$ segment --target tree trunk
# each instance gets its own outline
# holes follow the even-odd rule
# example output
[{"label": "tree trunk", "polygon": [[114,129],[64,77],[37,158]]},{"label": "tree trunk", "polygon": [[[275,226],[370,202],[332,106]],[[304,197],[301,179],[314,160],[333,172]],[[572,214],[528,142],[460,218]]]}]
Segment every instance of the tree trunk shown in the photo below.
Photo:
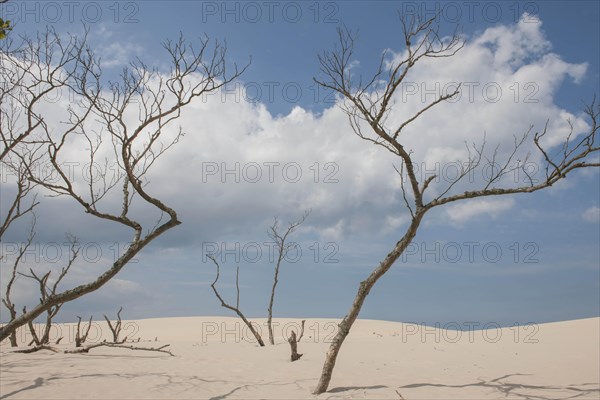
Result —
[{"label": "tree trunk", "polygon": [[273,345],[275,344],[274,339],[274,335],[272,325],[272,312],[274,300],[275,291],[278,280],[278,276],[279,268],[276,268],[275,273],[274,283],[272,289],[269,306],[268,309],[268,315],[267,324],[268,328],[269,340],[270,344]]},{"label": "tree trunk", "polygon": [[16,332],[13,331],[10,335],[10,341],[11,347],[18,347],[17,336],[16,337]]},{"label": "tree trunk", "polygon": [[279,263],[275,269],[274,278],[274,282],[272,288],[269,305],[268,310],[268,315],[267,324],[270,344],[275,345],[272,324],[272,314],[275,292],[278,281]]},{"label": "tree trunk", "polygon": [[[12,347],[18,347],[18,345],[16,331],[12,331],[14,332],[11,332],[9,338],[11,346]],[[4,304],[11,304],[13,308],[9,308],[9,310],[11,317],[10,319],[11,321],[15,319],[17,314],[16,313],[14,304],[10,303],[10,300]]]},{"label": "tree trunk", "polygon": [[34,343],[36,344],[34,345],[40,345],[42,344],[39,339],[34,326],[33,321],[34,320],[31,320],[27,322],[28,327],[32,336],[32,341],[28,344],[31,345]]},{"label": "tree trunk", "polygon": [[348,313],[338,326],[338,331],[332,342],[326,355],[321,377],[313,393],[317,395],[327,391],[338,354],[342,345],[358,315],[367,296],[374,285],[391,267],[414,238],[423,216],[425,210],[421,210],[416,214],[403,238],[397,243],[395,247],[373,272],[369,276],[368,278],[360,283],[359,288],[352,305]]},{"label": "tree trunk", "polygon": [[288,341],[290,343],[291,349],[291,361],[293,362],[301,358],[303,354],[299,354],[297,351],[297,337],[295,331],[292,330],[291,335]]},{"label": "tree trunk", "polygon": [[52,319],[55,314],[56,314],[54,311],[58,312],[58,310],[53,309],[55,308],[51,308],[47,311],[46,324],[44,330],[44,332],[40,341],[40,344],[44,345],[45,344],[49,344],[50,342],[50,332],[52,324]]},{"label": "tree trunk", "polygon": [[241,313],[242,312],[238,312],[238,316],[240,316],[240,317],[247,326],[256,339],[259,345],[259,346],[264,347],[265,345],[260,334],[255,330],[251,322],[248,321]]},{"label": "tree trunk", "polygon": [[94,281],[90,283],[84,284],[58,294],[49,296],[44,302],[39,304],[30,311],[19,316],[0,328],[0,342],[7,338],[21,326],[33,320],[45,311],[49,310],[51,307],[71,301],[98,289],[108,282],[136,255],[149,243],[157,237],[168,230],[180,224],[179,220],[173,219],[162,225],[143,239],[135,239],[133,243],[121,257],[105,272]]}]

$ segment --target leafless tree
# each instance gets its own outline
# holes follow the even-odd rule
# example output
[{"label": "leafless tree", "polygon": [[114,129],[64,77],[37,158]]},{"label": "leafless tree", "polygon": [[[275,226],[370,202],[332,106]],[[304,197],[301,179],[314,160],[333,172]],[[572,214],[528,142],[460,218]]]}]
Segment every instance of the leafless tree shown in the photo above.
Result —
[{"label": "leafless tree", "polygon": [[86,328],[85,327],[83,332],[82,333],[81,326],[81,320],[82,320],[80,316],[76,317],[78,318],[77,329],[75,339],[75,345],[78,349],[86,341],[92,324],[92,320],[93,316],[90,316],[90,318]]},{"label": "leafless tree", "polygon": [[[33,217],[27,241],[21,245],[14,261],[13,264],[10,277],[7,282],[4,295],[2,302],[9,312],[10,318],[11,321],[15,319],[17,315],[16,304],[11,300],[13,286],[17,278],[19,266],[23,257],[26,253],[32,242],[35,235],[35,216]],[[18,345],[16,332],[12,332],[10,336],[10,342],[12,347],[17,347]]]},{"label": "leafless tree", "polygon": [[215,295],[221,303],[222,307],[223,307],[235,312],[242,320],[256,339],[258,343],[261,347],[265,346],[264,342],[260,334],[254,327],[251,322],[247,319],[239,307],[240,298],[239,281],[239,267],[237,268],[236,273],[236,302],[235,306],[231,305],[224,301],[224,300],[218,291],[216,287],[220,274],[220,267],[216,259],[213,255],[208,255],[208,258],[210,258],[216,266],[217,270],[215,279],[211,286],[212,289]]},{"label": "leafless tree", "polygon": [[[65,277],[78,256],[80,250],[76,237],[68,236],[70,247],[70,254],[68,262],[66,266],[62,268],[57,278],[55,279],[53,284],[49,283],[52,271],[47,272],[41,276],[32,269],[30,269],[30,274],[19,273],[19,275],[35,280],[38,285],[40,293],[40,303],[45,302],[47,298],[56,294],[59,284]],[[48,344],[50,340],[50,333],[53,319],[58,313],[64,303],[60,303],[51,307],[46,310],[46,320],[42,336],[39,338],[34,328],[32,320],[28,321],[29,328],[33,339],[31,344],[40,345]],[[26,308],[24,308],[24,314],[26,314]]]},{"label": "leafless tree", "polygon": [[[122,307],[121,306],[117,314],[117,320],[114,325],[111,322],[107,316],[105,314],[104,317],[105,319],[113,336],[113,342],[115,343],[119,343],[119,336],[121,331],[122,325],[121,317],[120,315],[122,311]],[[122,342],[121,343],[123,342],[128,338],[124,338]]]},{"label": "leafless tree", "polygon": [[[165,129],[180,117],[183,108],[202,95],[216,91],[242,74],[248,66],[228,68],[225,44],[201,37],[197,46],[189,43],[181,36],[177,41],[168,41],[163,44],[171,70],[164,73],[137,60],[125,67],[117,81],[108,81],[103,76],[100,61],[87,44],[87,31],[81,36],[62,36],[50,28],[44,33],[13,46],[11,38],[2,42],[2,55],[0,61],[0,81],[9,86],[7,101],[1,103],[3,152],[8,150],[23,163],[27,180],[54,196],[67,196],[87,214],[129,230],[131,234],[127,250],[93,280],[62,292],[49,295],[33,308],[0,328],[0,340],[7,338],[17,329],[46,311],[99,289],[121,271],[124,266],[146,246],[161,235],[180,224],[176,211],[151,193],[148,174],[161,156],[181,139],[183,132],[181,128],[173,135]],[[76,182],[68,169],[69,154],[87,153],[86,161],[81,165],[100,166],[100,170],[88,171],[97,178],[83,184]],[[39,93],[52,93],[70,98],[57,124],[56,107],[45,107]],[[141,207],[151,207],[158,215],[151,223],[137,219],[134,214]],[[20,132],[27,132],[27,139],[14,146],[14,139],[23,136]],[[114,207],[109,198],[120,197],[120,206]]]},{"label": "leafless tree", "polygon": [[[36,194],[32,194],[35,185],[27,179],[26,169],[22,163],[14,161],[11,157],[10,150],[26,140],[31,131],[26,129],[21,133],[17,135],[15,125],[16,121],[11,118],[12,112],[5,113],[3,108],[0,114],[0,136],[2,147],[0,151],[0,174],[4,185],[8,186],[9,176],[13,176],[15,180],[15,192],[7,207],[6,214],[2,213],[0,223],[0,242],[2,242],[10,226],[28,214],[32,215],[30,232],[27,241],[21,245],[13,263],[12,272],[7,284],[2,302],[9,311],[10,321],[14,320],[17,315],[16,306],[11,299],[11,291],[17,277],[17,273],[22,259],[27,250],[30,246],[35,235],[35,221],[34,208],[39,205]],[[15,87],[3,81],[0,91],[0,105],[11,104],[11,93]],[[11,332],[10,337],[11,346],[16,347],[17,343],[16,332]],[[4,72],[4,63],[0,61],[0,71]],[[6,262],[4,255],[0,255],[0,261]]]},{"label": "leafless tree", "polygon": [[276,245],[277,251],[277,258],[274,273],[274,279],[271,292],[268,309],[268,316],[267,323],[269,335],[269,341],[271,345],[274,345],[274,338],[272,324],[273,307],[276,289],[278,282],[280,266],[283,261],[290,250],[294,248],[294,244],[289,244],[285,242],[291,234],[304,222],[310,213],[310,211],[306,211],[298,221],[290,223],[283,235],[279,233],[279,223],[276,217],[269,231],[269,236]]},{"label": "leafless tree", "polygon": [[[532,143],[541,154],[546,165],[546,177],[537,183],[529,176],[529,185],[508,187],[502,180],[516,168],[523,168],[523,173],[528,176],[523,166],[514,167],[517,150],[522,148],[527,141],[531,144],[531,135],[526,134],[520,139],[515,138],[513,151],[504,160],[500,160],[497,147],[490,155],[485,148],[485,142],[480,146],[469,147],[469,159],[459,177],[453,181],[439,194],[425,195],[435,176],[429,176],[421,182],[415,171],[412,152],[403,145],[401,133],[405,127],[435,106],[458,95],[460,88],[431,101],[402,123],[391,124],[388,117],[394,106],[394,95],[411,69],[425,58],[453,57],[462,47],[463,43],[456,32],[451,36],[440,36],[436,18],[426,19],[416,16],[402,19],[405,49],[405,58],[398,62],[388,63],[384,54],[381,59],[378,69],[371,78],[357,82],[350,70],[353,61],[354,35],[347,30],[339,29],[339,46],[332,52],[326,52],[319,57],[323,78],[314,80],[320,85],[337,93],[343,101],[342,108],[348,116],[353,131],[361,138],[384,148],[400,158],[401,166],[401,188],[404,201],[411,215],[411,219],[405,233],[385,258],[360,284],[349,311],[339,324],[337,332],[327,352],[321,376],[313,393],[318,394],[327,391],[339,351],[359,313],[367,296],[377,281],[384,276],[412,241],[426,213],[439,206],[459,201],[488,196],[498,196],[519,193],[531,193],[551,186],[577,169],[600,166],[591,156],[598,153],[599,148],[596,142],[600,109],[594,102],[584,110],[592,128],[580,138],[569,135],[555,156],[539,142],[546,134],[548,126],[533,135]],[[481,187],[461,193],[451,191],[471,171],[479,166],[484,159],[500,166]]]},{"label": "leafless tree", "polygon": [[[311,211],[306,211],[298,221],[290,223],[283,234],[280,232],[279,221],[275,217],[273,223],[269,229],[268,235],[275,245],[277,252],[274,273],[274,279],[269,300],[267,325],[269,333],[269,340],[270,344],[274,345],[274,337],[272,323],[273,308],[276,290],[279,280],[279,273],[281,265],[290,250],[294,248],[296,244],[287,243],[289,237],[306,219]],[[239,266],[236,271],[236,286],[237,294],[235,307],[226,303],[215,286],[220,276],[220,267],[214,255],[207,255],[217,267],[217,272],[215,280],[211,286],[215,295],[221,303],[222,306],[235,312],[244,322],[255,337],[260,346],[264,346],[264,342],[261,335],[251,324],[240,310],[239,301],[240,297],[239,284]]]}]

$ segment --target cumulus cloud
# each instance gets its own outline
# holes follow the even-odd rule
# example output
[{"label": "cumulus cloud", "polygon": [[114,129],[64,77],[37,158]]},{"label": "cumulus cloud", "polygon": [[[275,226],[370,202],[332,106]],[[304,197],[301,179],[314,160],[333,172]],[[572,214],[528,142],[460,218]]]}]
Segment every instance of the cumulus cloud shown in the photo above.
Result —
[{"label": "cumulus cloud", "polygon": [[[161,170],[166,174],[159,179],[171,188],[184,187],[191,195],[174,199],[194,224],[214,218],[236,217],[239,224],[255,225],[272,214],[294,215],[307,208],[313,208],[313,217],[306,223],[315,225],[325,235],[340,237],[366,232],[378,232],[399,225],[402,215],[396,211],[402,204],[398,178],[392,166],[397,160],[384,150],[362,141],[352,134],[344,114],[336,107],[325,109],[322,114],[314,114],[297,106],[288,116],[272,116],[263,106],[231,101],[221,95],[214,95],[205,102],[193,104],[182,116],[181,123],[189,133],[184,139],[185,144],[176,148]],[[572,122],[575,136],[589,128],[582,116],[560,108],[553,100],[554,93],[567,76],[578,82],[586,71],[586,65],[568,63],[552,51],[540,24],[521,21],[516,24],[490,28],[471,39],[455,57],[422,61],[409,75],[405,88],[397,93],[396,106],[386,122],[392,127],[412,115],[434,98],[430,90],[447,86],[453,82],[466,82],[459,101],[442,104],[410,125],[402,138],[413,154],[421,179],[434,172],[441,176],[431,185],[430,194],[440,193],[449,183],[446,164],[466,161],[465,143],[482,143],[485,134],[489,152],[498,147],[499,160],[513,151],[514,135],[522,135],[532,125],[541,130],[550,116],[546,145],[553,146],[568,135]],[[250,163],[261,165],[262,180],[251,184],[244,176],[244,166]],[[481,170],[465,181],[472,187],[479,188],[489,171]],[[286,176],[285,166],[294,163],[299,165],[303,177],[294,183],[293,175]],[[512,199],[497,203],[485,201],[471,206],[476,210],[492,204],[504,209],[513,205]],[[477,213],[460,207],[453,213],[461,220]],[[267,181],[268,163],[278,163],[274,168],[273,182]],[[524,159],[528,151],[536,154],[533,147],[523,147],[517,158]],[[525,184],[525,176],[520,175],[506,184]],[[211,162],[219,164],[206,174]],[[240,213],[240,203],[248,212]],[[541,161],[533,155],[532,162]],[[289,168],[288,174],[299,168]]]},{"label": "cumulus cloud", "polygon": [[[246,102],[238,90],[216,93],[195,101],[184,110],[176,125],[171,126],[170,136],[181,125],[187,135],[156,164],[150,176],[149,190],[179,210],[183,224],[165,245],[188,244],[205,235],[234,235],[242,231],[262,231],[274,214],[291,220],[308,208],[314,211],[308,222],[320,235],[339,238],[351,235],[388,231],[400,226],[407,214],[396,211],[402,204],[398,177],[391,164],[399,162],[391,154],[354,136],[343,113],[335,105],[317,114],[296,106],[288,115],[272,116],[264,105]],[[433,173],[439,175],[429,188],[429,196],[441,193],[452,179],[448,164],[464,162],[467,158],[465,143],[482,143],[485,132],[488,150],[498,149],[498,158],[505,156],[512,150],[514,135],[522,135],[532,124],[539,129],[550,119],[545,145],[555,145],[569,133],[571,121],[575,135],[589,128],[582,116],[560,108],[553,100],[554,93],[567,76],[578,82],[586,71],[586,65],[569,63],[553,52],[539,21],[525,15],[517,24],[494,26],[468,40],[466,46],[453,58],[425,59],[410,72],[403,88],[398,93],[394,110],[386,123],[392,127],[411,116],[438,95],[462,82],[462,91],[459,100],[441,104],[408,126],[401,138],[413,154],[420,180]],[[487,172],[481,169],[464,183],[480,189]],[[459,207],[453,211],[459,219],[472,214]],[[75,146],[66,158],[83,157]],[[527,152],[534,150],[530,147],[524,147],[518,157],[524,159]],[[107,198],[118,210],[120,198]],[[522,176],[508,184],[525,184]],[[405,54],[397,53],[389,62],[396,61]],[[465,185],[458,185],[455,190],[463,190]],[[475,209],[488,203],[474,204]],[[111,155],[109,149],[101,157]]]},{"label": "cumulus cloud", "polygon": [[[390,153],[356,137],[349,127],[346,115],[334,105],[318,114],[296,106],[288,115],[273,116],[264,105],[245,102],[238,92],[225,92],[207,96],[190,104],[167,135],[173,135],[180,125],[186,134],[154,167],[149,177],[148,191],[178,211],[183,224],[157,241],[163,247],[196,249],[205,240],[255,240],[258,234],[261,239],[275,214],[283,221],[293,221],[307,209],[313,211],[304,226],[318,237],[328,240],[362,237],[375,237],[393,232],[406,223],[408,213],[404,211],[399,178],[392,165],[400,163]],[[498,148],[498,158],[511,153],[515,135],[520,136],[533,124],[538,130],[550,119],[545,145],[555,145],[570,132],[569,119],[576,136],[589,128],[582,115],[562,108],[554,100],[554,94],[566,78],[580,83],[588,65],[569,63],[553,52],[540,23],[526,23],[522,20],[516,24],[495,26],[469,39],[464,48],[453,58],[425,59],[413,69],[395,99],[396,106],[386,122],[390,126],[397,126],[444,92],[462,82],[462,91],[458,100],[440,104],[407,127],[401,138],[412,153],[421,180],[433,171],[439,176],[429,188],[430,196],[441,193],[450,182],[444,172],[444,164],[466,161],[465,143],[481,143],[485,132],[488,149]],[[462,223],[485,213],[494,217],[516,206],[513,198],[475,200],[450,206],[446,209],[449,224]],[[54,235],[61,223],[72,223],[74,235],[78,226],[91,236],[111,231],[110,224],[90,225],[83,213],[72,212],[72,203],[66,201],[60,206],[69,212],[55,213],[57,223],[46,229]],[[480,171],[464,183],[479,189],[485,178]],[[134,48],[110,48],[115,59],[138,50]],[[119,210],[120,198],[106,197],[104,205]],[[67,158],[84,159],[78,147],[73,147]],[[584,212],[585,219],[597,218],[598,208]],[[50,111],[67,107],[63,102],[46,105]],[[389,62],[397,61],[404,53],[398,52]],[[531,146],[516,155],[523,159]],[[122,281],[113,290],[125,287]],[[520,180],[509,184],[526,184]]]},{"label": "cumulus cloud", "polygon": [[593,223],[598,223],[600,220],[600,208],[596,206],[592,206],[584,211],[582,214],[582,217],[585,221]]}]

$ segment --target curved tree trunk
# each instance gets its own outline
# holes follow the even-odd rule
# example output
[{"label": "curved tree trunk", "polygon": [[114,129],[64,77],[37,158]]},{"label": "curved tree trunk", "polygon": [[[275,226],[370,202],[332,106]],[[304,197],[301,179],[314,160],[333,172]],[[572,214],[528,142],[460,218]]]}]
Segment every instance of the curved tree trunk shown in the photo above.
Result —
[{"label": "curved tree trunk", "polygon": [[338,325],[338,331],[332,342],[326,355],[321,377],[313,393],[317,395],[327,391],[339,351],[353,324],[357,318],[365,300],[371,289],[375,284],[391,267],[394,263],[405,250],[415,236],[425,211],[416,214],[403,238],[397,243],[395,247],[380,264],[369,276],[369,277],[360,283],[359,288],[348,314],[344,318]]},{"label": "curved tree trunk", "polygon": [[35,319],[44,312],[55,306],[74,300],[84,295],[95,291],[111,280],[121,269],[149,243],[156,238],[168,230],[182,223],[177,220],[176,216],[165,223],[141,240],[137,235],[133,243],[121,257],[106,271],[93,282],[81,285],[61,293],[49,296],[45,301],[39,304],[31,310],[12,320],[0,328],[0,342],[8,337],[20,327]]}]

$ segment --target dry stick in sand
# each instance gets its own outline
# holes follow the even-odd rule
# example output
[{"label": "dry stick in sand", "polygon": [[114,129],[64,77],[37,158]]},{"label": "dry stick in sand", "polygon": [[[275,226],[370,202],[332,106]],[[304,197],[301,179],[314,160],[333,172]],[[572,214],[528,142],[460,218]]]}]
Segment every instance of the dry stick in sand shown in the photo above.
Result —
[{"label": "dry stick in sand", "polygon": [[290,338],[288,338],[288,342],[290,343],[291,349],[291,361],[293,362],[301,358],[303,354],[299,354],[297,351],[297,344],[298,342],[295,331],[292,330]]}]

